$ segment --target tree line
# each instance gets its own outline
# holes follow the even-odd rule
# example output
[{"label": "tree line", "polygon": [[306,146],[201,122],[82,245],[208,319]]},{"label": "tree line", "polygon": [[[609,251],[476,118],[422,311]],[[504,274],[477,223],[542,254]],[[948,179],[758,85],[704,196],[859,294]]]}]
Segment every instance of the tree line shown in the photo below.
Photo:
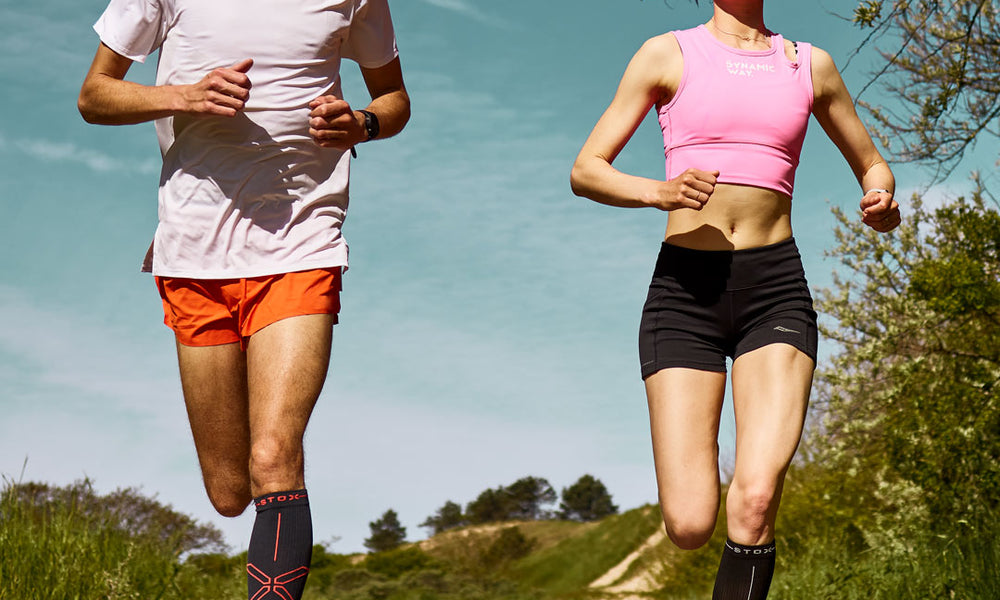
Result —
[{"label": "tree line", "polygon": [[[464,510],[460,504],[449,499],[419,526],[430,530],[433,535],[464,526],[519,520],[543,520],[554,519],[578,521],[594,521],[619,512],[605,485],[592,475],[586,474],[558,494],[546,479],[533,476],[523,477],[508,485],[485,489],[473,500],[467,503]],[[389,508],[379,519],[369,523],[371,534],[363,543],[373,553],[391,550],[401,545],[406,540],[406,530],[399,521],[397,512]],[[562,495],[558,510],[551,509]]]}]

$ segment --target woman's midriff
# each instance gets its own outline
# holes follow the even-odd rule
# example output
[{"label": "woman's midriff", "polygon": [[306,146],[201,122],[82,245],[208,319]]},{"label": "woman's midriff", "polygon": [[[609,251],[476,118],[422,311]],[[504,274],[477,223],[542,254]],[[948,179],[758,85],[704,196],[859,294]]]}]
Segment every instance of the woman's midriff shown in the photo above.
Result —
[{"label": "woman's midriff", "polygon": [[778,192],[751,186],[719,184],[701,210],[680,209],[669,212],[665,241],[672,245],[701,250],[735,250],[763,246],[779,242],[791,237],[791,198]]}]

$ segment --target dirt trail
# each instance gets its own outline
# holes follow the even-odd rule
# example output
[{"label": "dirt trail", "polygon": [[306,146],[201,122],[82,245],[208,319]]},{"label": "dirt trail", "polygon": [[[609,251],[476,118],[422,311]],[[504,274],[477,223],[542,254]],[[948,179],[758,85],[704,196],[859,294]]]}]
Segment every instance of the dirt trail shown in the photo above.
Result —
[{"label": "dirt trail", "polygon": [[620,600],[630,600],[643,597],[634,594],[641,594],[653,591],[657,588],[658,573],[645,571],[636,574],[627,580],[616,584],[628,570],[631,565],[645,553],[650,551],[666,539],[665,531],[661,528],[652,535],[638,548],[600,577],[589,584],[588,588],[604,588],[603,591],[613,594],[632,594],[628,596],[619,596]]}]

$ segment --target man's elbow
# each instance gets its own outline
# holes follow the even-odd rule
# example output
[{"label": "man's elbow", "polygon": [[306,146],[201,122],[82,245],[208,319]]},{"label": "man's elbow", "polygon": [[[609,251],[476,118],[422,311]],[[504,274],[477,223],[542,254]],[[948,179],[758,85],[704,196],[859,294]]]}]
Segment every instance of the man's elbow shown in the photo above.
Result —
[{"label": "man's elbow", "polygon": [[87,101],[82,96],[78,98],[77,105],[78,110],[85,122],[92,124],[96,124],[96,114],[91,110]]},{"label": "man's elbow", "polygon": [[410,119],[411,115],[411,106],[409,97],[405,97],[405,101],[401,115],[401,123],[400,127],[401,129],[406,126]]},{"label": "man's elbow", "polygon": [[399,114],[399,130],[401,131],[409,121],[411,116],[411,103],[410,98],[405,88],[400,90],[401,100]]},{"label": "man's elbow", "polygon": [[80,114],[87,123],[95,124],[99,124],[99,114],[96,109],[95,103],[91,93],[86,84],[81,90],[77,102],[77,107]]}]

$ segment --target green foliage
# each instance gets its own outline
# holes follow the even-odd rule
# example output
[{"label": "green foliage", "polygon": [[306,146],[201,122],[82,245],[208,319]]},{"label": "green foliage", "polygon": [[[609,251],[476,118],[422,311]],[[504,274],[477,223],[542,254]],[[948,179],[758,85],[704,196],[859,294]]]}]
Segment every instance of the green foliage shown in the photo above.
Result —
[{"label": "green foliage", "polygon": [[862,0],[855,9],[854,14],[854,22],[863,27],[874,27],[881,17],[882,0]]},{"label": "green foliage", "polygon": [[322,587],[322,594],[314,592],[307,594],[306,600],[325,598],[356,600],[507,600],[536,598],[535,594],[526,591],[515,582],[499,575],[499,570],[514,557],[530,549],[531,542],[518,533],[511,534],[505,530],[499,534],[456,535],[448,537],[443,549],[432,557],[414,546],[370,555],[357,565],[336,572]]},{"label": "green foliage", "polygon": [[588,521],[598,520],[618,512],[618,507],[612,503],[611,495],[603,483],[589,474],[585,474],[572,485],[562,490],[560,507],[559,518],[571,520]]},{"label": "green foliage", "polygon": [[854,11],[854,20],[860,27],[871,28],[870,39],[886,38],[882,53],[885,63],[875,76],[893,101],[888,106],[874,107],[863,103],[877,123],[877,133],[898,160],[917,161],[939,168],[942,174],[950,173],[970,146],[986,138],[994,144],[1000,133],[1000,47],[997,43],[1000,32],[997,3],[990,0],[956,0],[950,3],[931,0],[861,0]]},{"label": "green foliage", "polygon": [[522,478],[507,486],[484,490],[476,499],[466,506],[465,519],[472,524],[478,524],[514,520],[536,520],[549,517],[550,513],[545,507],[554,503],[558,497],[546,479],[529,476]]},{"label": "green foliage", "polygon": [[520,479],[505,488],[505,492],[508,499],[509,511],[508,519],[521,520],[536,520],[550,517],[550,512],[543,507],[554,504],[557,499],[557,494],[546,479],[528,476]]},{"label": "green foliage", "polygon": [[498,527],[489,527],[455,532],[440,539],[440,543],[435,544],[430,552],[442,565],[447,565],[449,571],[473,578],[495,578],[503,574],[511,563],[529,554],[537,545],[537,540],[525,535],[520,526]]},{"label": "green foliage", "polygon": [[493,568],[497,568],[514,560],[527,556],[535,544],[534,540],[527,538],[518,527],[508,527],[501,530],[499,534],[487,548],[483,556],[484,564]]},{"label": "green foliage", "polygon": [[1000,215],[977,194],[970,200],[960,198],[929,213],[915,197],[911,213],[894,236],[879,236],[837,212],[839,247],[831,253],[853,272],[852,278],[835,277],[835,289],[820,293],[819,308],[835,319],[837,327],[824,326],[824,334],[838,343],[839,350],[817,374],[818,403],[822,418],[815,426],[809,448],[818,463],[828,465],[842,495],[839,501],[879,515],[894,538],[904,537],[909,528],[942,527],[997,509],[1000,496],[1000,407],[994,391],[1000,379]]},{"label": "green foliage", "polygon": [[[6,482],[0,496],[0,599],[62,600],[67,599],[129,599],[234,598],[245,597],[245,585],[234,585],[233,568],[242,571],[244,567],[225,560],[216,561],[194,554],[182,563],[179,559],[180,554],[195,547],[221,546],[221,535],[215,530],[131,490],[122,490],[103,496],[94,492],[91,482],[82,481],[66,487],[55,487],[37,483],[15,484]],[[210,566],[216,576],[200,574],[200,566]]]},{"label": "green foliage", "polygon": [[103,496],[94,492],[91,481],[84,480],[65,487],[57,487],[42,483],[30,482],[5,486],[4,495],[13,495],[12,501],[32,506],[35,513],[42,518],[66,507],[70,507],[88,521],[99,521],[102,525],[143,538],[155,539],[171,548],[177,554],[195,551],[220,551],[225,549],[222,534],[215,526],[198,523],[188,516],[177,512],[152,498],[145,497],[135,488],[120,489]]},{"label": "green foliage", "polygon": [[469,524],[462,511],[462,507],[458,504],[449,500],[441,507],[437,510],[436,514],[427,518],[420,526],[430,528],[434,536],[448,530]]},{"label": "green foliage", "polygon": [[[351,556],[332,553],[323,545],[314,545],[306,590],[322,590],[328,588],[339,572],[353,568],[357,559]],[[245,555],[242,561],[245,565]]]},{"label": "green foliage", "polygon": [[584,589],[593,581],[620,562],[662,526],[660,514],[654,507],[647,506],[607,518],[593,526],[581,526],[580,533],[566,538],[554,545],[540,549],[511,565],[510,571],[515,578],[526,585],[542,590],[548,594],[566,594]]},{"label": "green foliage", "polygon": [[408,572],[433,568],[437,567],[437,561],[414,545],[410,547],[399,548],[385,552],[381,552],[369,555],[364,561],[363,565],[368,571],[382,575],[389,578],[395,579]]},{"label": "green foliage", "polygon": [[887,559],[875,551],[858,552],[845,545],[834,529],[824,529],[833,535],[798,552],[790,559],[779,564],[769,597],[778,600],[923,600],[929,598],[949,598],[975,600],[1000,597],[1000,540],[1000,528],[994,516],[979,522],[979,526],[961,525],[948,536],[924,533],[914,536],[911,549]]},{"label": "green foliage", "polygon": [[397,548],[406,540],[406,530],[399,522],[397,513],[389,508],[378,520],[369,523],[371,535],[364,542],[365,547],[374,552],[383,552]]},{"label": "green foliage", "polygon": [[480,493],[477,498],[468,504],[465,512],[467,520],[472,524],[481,524],[506,520],[509,510],[504,487],[486,489]]}]

